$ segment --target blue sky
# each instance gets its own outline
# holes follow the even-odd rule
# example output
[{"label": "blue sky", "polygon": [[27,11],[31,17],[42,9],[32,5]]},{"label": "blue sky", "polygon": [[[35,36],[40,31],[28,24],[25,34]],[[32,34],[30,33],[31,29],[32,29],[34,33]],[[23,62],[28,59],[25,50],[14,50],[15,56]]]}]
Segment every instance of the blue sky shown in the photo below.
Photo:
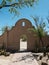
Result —
[{"label": "blue sky", "polygon": [[[1,31],[1,28],[7,25],[7,26],[11,26],[15,25],[15,24],[19,19],[24,18],[29,19],[32,23],[33,25],[34,23],[34,22],[32,18],[30,17],[33,16],[37,16],[41,17],[45,19],[49,14],[49,0],[39,0],[37,4],[32,7],[26,7],[18,10],[20,13],[20,15],[13,18],[14,15],[9,13],[7,8],[0,9],[0,29]],[[0,35],[2,32],[0,31]],[[49,30],[48,27],[47,30]],[[48,25],[47,22],[46,24]]]}]

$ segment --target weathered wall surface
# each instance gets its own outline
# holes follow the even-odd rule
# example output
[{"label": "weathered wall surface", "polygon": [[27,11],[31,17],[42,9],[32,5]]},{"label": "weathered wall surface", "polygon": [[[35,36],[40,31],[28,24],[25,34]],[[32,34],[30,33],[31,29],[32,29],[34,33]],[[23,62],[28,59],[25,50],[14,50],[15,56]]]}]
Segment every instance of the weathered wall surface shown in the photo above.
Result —
[{"label": "weathered wall surface", "polygon": [[[33,50],[35,46],[36,41],[35,43],[35,41],[39,40],[38,39],[35,35],[34,37],[35,33],[33,32],[28,31],[28,28],[32,28],[33,27],[30,21],[26,19],[21,19],[19,20],[18,20],[14,27],[9,31],[7,31],[1,36],[0,37],[0,48],[3,44],[4,43],[5,48],[15,50],[20,50],[20,39],[22,35],[26,35],[27,39],[27,50]],[[43,40],[45,45],[47,46],[48,43],[49,45],[48,39],[49,41],[49,37],[44,37]],[[22,25],[24,21],[25,25],[24,26]],[[39,46],[42,46],[40,43]]]},{"label": "weathered wall surface", "polygon": [[3,44],[6,49],[7,47],[7,32],[4,33],[4,34],[0,36],[0,48],[2,48]]},{"label": "weathered wall surface", "polygon": [[[8,39],[9,43],[8,44],[8,48],[19,50],[20,48],[20,39],[22,35],[26,35],[27,37],[27,47],[28,49],[26,50],[32,50],[34,46],[33,47],[34,40],[31,39],[34,39],[34,33],[30,33],[30,31],[28,31],[28,28],[32,28],[33,27],[30,21],[26,19],[22,19],[20,20],[16,23],[14,28],[13,29],[9,31],[8,35]],[[22,26],[22,23],[25,22],[25,26]]]}]

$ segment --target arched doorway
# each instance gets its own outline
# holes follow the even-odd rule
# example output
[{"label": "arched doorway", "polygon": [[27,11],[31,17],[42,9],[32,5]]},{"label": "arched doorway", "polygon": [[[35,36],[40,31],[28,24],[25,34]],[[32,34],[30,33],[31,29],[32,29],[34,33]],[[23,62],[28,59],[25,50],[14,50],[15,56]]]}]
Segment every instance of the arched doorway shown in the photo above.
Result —
[{"label": "arched doorway", "polygon": [[27,49],[27,36],[26,35],[22,35],[20,39],[20,51],[26,51]]}]

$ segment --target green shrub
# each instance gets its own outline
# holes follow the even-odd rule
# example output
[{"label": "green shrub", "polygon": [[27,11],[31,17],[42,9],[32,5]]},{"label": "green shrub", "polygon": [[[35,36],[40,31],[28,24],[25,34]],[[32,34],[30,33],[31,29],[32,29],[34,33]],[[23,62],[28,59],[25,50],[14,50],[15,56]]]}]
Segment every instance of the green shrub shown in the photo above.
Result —
[{"label": "green shrub", "polygon": [[3,50],[1,50],[1,55],[4,55],[5,51]]},{"label": "green shrub", "polygon": [[26,41],[27,39],[26,35],[22,35],[22,37],[21,35],[22,41]]},{"label": "green shrub", "polygon": [[9,56],[10,54],[10,52],[6,52],[6,50],[0,50],[0,55]]}]

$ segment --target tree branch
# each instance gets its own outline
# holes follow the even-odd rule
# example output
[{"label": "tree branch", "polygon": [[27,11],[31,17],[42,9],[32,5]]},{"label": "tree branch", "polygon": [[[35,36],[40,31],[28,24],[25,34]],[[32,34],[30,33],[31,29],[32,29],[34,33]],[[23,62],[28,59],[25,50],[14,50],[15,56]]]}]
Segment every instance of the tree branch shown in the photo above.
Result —
[{"label": "tree branch", "polygon": [[4,7],[15,7],[15,6],[24,4],[25,5],[30,4],[36,1],[34,0],[32,1],[28,2],[30,1],[26,2],[19,2],[7,5],[8,4],[0,4],[0,9],[2,9]]},{"label": "tree branch", "polygon": [[15,4],[5,5],[0,5],[0,9],[4,7],[12,7],[13,5],[13,7],[17,5],[24,4],[22,3],[13,3]]}]

